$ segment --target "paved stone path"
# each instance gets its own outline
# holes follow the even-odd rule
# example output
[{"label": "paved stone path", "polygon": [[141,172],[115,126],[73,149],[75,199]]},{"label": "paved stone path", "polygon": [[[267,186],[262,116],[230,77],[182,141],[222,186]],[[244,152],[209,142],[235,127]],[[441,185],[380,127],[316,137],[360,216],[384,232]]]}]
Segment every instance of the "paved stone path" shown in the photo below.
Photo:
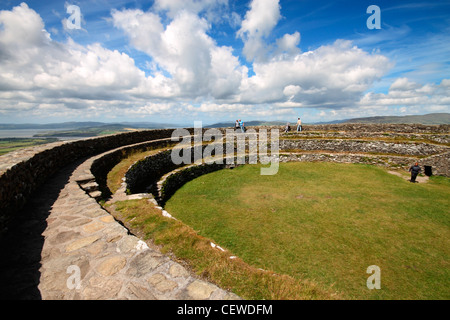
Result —
[{"label": "paved stone path", "polygon": [[[212,284],[197,278],[181,265],[131,234],[105,210],[86,191],[95,196],[95,183],[89,169],[94,157],[83,162],[79,162],[62,170],[43,186],[24,209],[1,245],[6,259],[0,262],[0,298],[27,299],[179,299],[187,300],[198,299],[218,300],[223,299],[239,299],[239,297]],[[86,189],[81,189],[80,184]]]},{"label": "paved stone path", "polygon": [[[408,181],[410,181],[411,177],[412,176],[408,173],[391,170],[389,170],[388,173],[395,175],[404,179]],[[426,183],[429,181],[429,177],[428,176],[424,176],[418,175],[416,179],[417,182],[422,183]]]}]

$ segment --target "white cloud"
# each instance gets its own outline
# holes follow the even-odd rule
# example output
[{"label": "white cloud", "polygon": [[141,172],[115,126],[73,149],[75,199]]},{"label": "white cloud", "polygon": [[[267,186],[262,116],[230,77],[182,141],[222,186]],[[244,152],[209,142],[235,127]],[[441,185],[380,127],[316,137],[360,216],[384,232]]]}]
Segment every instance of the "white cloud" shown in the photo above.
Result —
[{"label": "white cloud", "polygon": [[257,36],[261,37],[265,37],[269,36],[271,32],[278,22],[281,17],[280,10],[279,0],[252,0],[250,6],[250,10],[246,12],[245,20],[242,22],[240,30],[238,31],[238,35],[242,35],[247,34],[248,37],[253,37]]},{"label": "white cloud", "polygon": [[255,120],[259,117],[269,117],[274,120],[279,118],[278,116],[288,115],[289,116],[295,116],[295,112],[293,109],[279,108],[273,105],[256,105],[236,104],[232,104],[203,103],[199,106],[195,107],[191,105],[188,108],[189,111],[198,114],[199,112],[214,115],[221,117],[229,118],[233,119],[233,117],[243,119],[251,120]]},{"label": "white cloud", "polygon": [[239,87],[243,72],[247,72],[246,68],[240,65],[237,57],[233,55],[232,48],[224,46],[218,46],[214,40],[207,33],[210,27],[207,21],[188,11],[180,11],[167,26],[163,26],[159,16],[151,12],[143,12],[139,10],[128,10],[124,11],[113,11],[112,15],[115,26],[124,30],[130,39],[132,45],[138,49],[147,53],[159,66],[170,74],[174,85],[178,88],[179,97],[192,98],[203,96],[209,96],[219,99],[223,99],[235,93]]},{"label": "white cloud", "polygon": [[[248,77],[248,68],[240,64],[231,47],[220,46],[208,35],[211,25],[203,18],[188,10],[182,10],[164,25],[161,18],[157,13],[138,10],[112,10],[113,24],[126,33],[134,47],[148,54],[155,65],[153,74],[148,76],[136,66],[134,60],[127,54],[106,49],[99,44],[80,46],[70,39],[64,44],[52,41],[45,30],[43,21],[35,11],[23,4],[10,11],[1,11],[0,20],[4,26],[0,34],[2,53],[12,59],[9,64],[0,64],[0,87],[3,91],[0,98],[10,101],[20,97],[38,105],[60,104],[62,100],[66,107],[73,110],[92,107],[102,101],[111,108],[110,100],[127,108],[134,106],[142,113],[154,114],[155,104],[150,109],[146,103],[148,99],[160,99],[166,111],[171,102],[196,100],[210,107],[197,109],[203,112],[212,112],[212,107],[246,105],[274,103],[274,107],[329,106],[340,107],[344,104],[357,102],[360,95],[370,84],[384,73],[388,64],[385,58],[379,55],[371,55],[351,45],[349,41],[338,41],[332,45],[321,47],[313,51],[301,53],[295,49],[301,39],[299,33],[287,34],[277,41],[280,52],[267,61],[253,63],[254,76]],[[279,1],[253,1],[240,30],[250,38],[268,35],[279,19]],[[173,10],[182,3],[176,2],[166,3],[165,9]],[[269,20],[268,25],[255,14],[264,11]],[[25,35],[16,38],[17,33]],[[23,20],[30,22],[24,25]]]},{"label": "white cloud", "polygon": [[53,116],[86,118],[127,116],[137,118],[148,116],[169,117],[180,119],[200,115],[227,117],[235,113],[248,118],[293,115],[294,108],[318,108],[330,116],[345,114],[376,113],[385,112],[394,107],[403,112],[422,110],[445,110],[450,104],[450,79],[443,80],[439,85],[431,83],[421,85],[405,77],[394,80],[387,94],[366,92],[392,68],[390,60],[376,51],[369,53],[357,47],[352,41],[340,40],[307,52],[301,52],[299,45],[301,36],[299,32],[288,33],[271,43],[267,41],[281,17],[279,2],[271,0],[253,0],[243,21],[235,13],[228,16],[241,25],[237,35],[244,43],[244,55],[250,60],[253,73],[249,75],[247,66],[242,64],[232,47],[219,45],[211,36],[215,15],[228,5],[227,1],[198,0],[182,1],[157,1],[149,11],[135,10],[112,10],[112,24],[126,34],[132,47],[148,55],[149,75],[137,67],[133,58],[123,52],[108,49],[100,44],[80,45],[69,38],[65,43],[52,40],[40,16],[25,4],[0,12],[0,113],[2,117],[22,112],[37,117]]},{"label": "white cloud", "polygon": [[423,85],[413,82],[406,78],[398,78],[391,85],[387,94],[381,93],[367,93],[361,100],[358,105],[363,108],[375,110],[387,107],[397,107],[402,113],[411,112],[409,113],[426,112],[436,112],[441,111],[449,112],[450,106],[450,79],[443,79],[440,84],[427,84]]},{"label": "white cloud", "polygon": [[286,34],[282,37],[276,41],[277,45],[277,52],[278,54],[283,53],[291,54],[296,54],[300,52],[300,50],[298,46],[300,42],[300,33],[298,32],[293,33],[295,34]]},{"label": "white cloud", "polygon": [[198,14],[201,12],[206,12],[205,16],[210,18],[212,20],[219,19],[218,15],[217,10],[223,7],[228,7],[228,0],[155,0],[153,8],[157,11],[162,11],[167,12],[167,14],[170,18],[174,18],[182,11],[188,11],[194,14]]},{"label": "white cloud", "polygon": [[296,85],[287,85],[283,90],[283,94],[286,96],[291,97],[295,97],[295,95],[299,93],[302,89],[300,86]]},{"label": "white cloud", "polygon": [[390,91],[406,91],[416,89],[420,86],[418,84],[410,81],[406,78],[402,77],[404,78],[398,78],[390,87]]},{"label": "white cloud", "polygon": [[11,50],[24,48],[30,45],[41,46],[49,39],[48,34],[44,29],[44,23],[38,14],[32,10],[30,10],[26,4],[22,3],[21,5],[13,8],[12,11],[0,11],[0,20],[3,26],[3,29],[1,35],[0,42],[3,48],[7,48],[6,46],[14,45],[14,48],[8,47]]},{"label": "white cloud", "polygon": [[273,29],[281,18],[279,0],[252,0],[249,11],[247,11],[245,18],[241,23],[241,27],[236,34],[243,39],[244,43],[243,52],[249,62],[255,59],[263,59],[267,49],[266,45],[264,42],[264,38],[269,36]]},{"label": "white cloud", "polygon": [[[315,50],[283,58],[275,57],[271,61],[253,64],[254,76],[244,80],[241,89],[241,101],[248,103],[258,103],[271,102],[276,103],[297,102],[291,106],[318,107],[330,107],[339,108],[357,103],[364,91],[368,89],[372,83],[386,73],[390,66],[389,62],[383,55],[370,54],[352,45],[351,41],[336,41],[334,44],[320,47]],[[289,104],[280,104],[280,106],[289,106]]]},{"label": "white cloud", "polygon": [[15,121],[51,121],[81,119],[115,119],[128,115],[133,117],[150,116],[167,111],[162,105],[148,107],[148,96],[154,98],[172,96],[175,91],[168,83],[168,79],[160,76],[146,77],[144,71],[137,68],[133,59],[129,56],[116,50],[109,50],[98,44],[82,46],[69,39],[65,44],[51,40],[44,28],[44,24],[39,15],[25,4],[21,4],[10,11],[0,11],[0,84],[0,114],[2,118]]}]

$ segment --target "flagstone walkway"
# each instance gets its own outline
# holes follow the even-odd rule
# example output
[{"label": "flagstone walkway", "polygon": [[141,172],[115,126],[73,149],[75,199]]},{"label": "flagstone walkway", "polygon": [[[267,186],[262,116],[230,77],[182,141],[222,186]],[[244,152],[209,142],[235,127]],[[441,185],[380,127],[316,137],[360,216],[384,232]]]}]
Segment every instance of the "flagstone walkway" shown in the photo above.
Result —
[{"label": "flagstone walkway", "polygon": [[89,188],[95,189],[95,183],[90,172],[91,163],[98,156],[68,166],[44,184],[29,202],[10,229],[0,248],[4,258],[0,263],[0,299],[140,299],[167,300],[178,299],[187,300],[208,299],[212,300],[231,299],[240,299],[236,295],[220,288],[193,275],[184,267],[159,251],[157,247],[150,246],[132,234],[99,205],[95,199],[89,195]]}]

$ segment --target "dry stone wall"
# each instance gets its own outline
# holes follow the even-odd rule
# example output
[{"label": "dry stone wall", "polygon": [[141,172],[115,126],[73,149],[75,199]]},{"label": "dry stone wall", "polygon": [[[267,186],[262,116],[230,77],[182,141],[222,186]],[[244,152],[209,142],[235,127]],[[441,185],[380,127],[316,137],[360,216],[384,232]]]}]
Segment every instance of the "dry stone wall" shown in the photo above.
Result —
[{"label": "dry stone wall", "polygon": [[428,156],[442,153],[448,150],[448,147],[423,143],[397,143],[378,141],[361,141],[337,139],[331,140],[308,139],[306,140],[280,140],[280,150],[292,150],[299,149],[308,151],[323,150],[334,152],[372,153],[394,154],[416,156]]},{"label": "dry stone wall", "polygon": [[358,123],[354,124],[350,123],[346,124],[336,124],[314,125],[307,125],[302,127],[306,131],[335,131],[358,132],[358,133],[365,132],[377,132],[384,133],[382,132],[395,133],[450,133],[450,125],[432,125],[410,124],[362,124]]},{"label": "dry stone wall", "polygon": [[107,176],[114,166],[120,162],[123,159],[127,157],[132,153],[139,152],[143,152],[148,150],[152,150],[160,148],[165,148],[169,147],[173,145],[170,138],[160,139],[147,142],[143,143],[134,144],[126,147],[120,148],[108,153],[94,161],[91,168],[91,171],[94,176],[99,187],[99,191],[102,193],[102,197],[106,198],[110,196],[111,192],[107,186]]},{"label": "dry stone wall", "polygon": [[[433,166],[433,173],[450,177],[449,148],[450,125],[436,125],[358,124],[337,124],[333,125],[303,125],[302,139],[284,139],[292,136],[281,136],[280,146],[283,153],[295,148],[311,155],[282,155],[280,161],[338,161],[372,163],[384,162],[404,167],[419,159],[422,165]],[[64,166],[75,161],[121,147],[171,137],[173,129],[165,130],[148,130],[66,142],[59,142],[9,153],[0,157],[0,235],[16,211],[23,207],[29,197],[45,181]],[[105,185],[107,172],[133,148],[129,147],[128,151],[118,151],[98,160],[93,166],[93,171],[101,187]],[[365,137],[375,138],[380,137],[396,138],[400,137],[429,141],[437,143],[413,142],[402,142],[364,141]],[[162,155],[162,173],[173,170],[168,153]],[[282,126],[270,126],[268,127],[252,127],[257,131],[265,128],[270,136],[270,129],[278,129],[282,132]],[[329,139],[327,138],[345,137],[347,139]],[[313,138],[315,136],[322,139],[305,139],[305,137]],[[142,176],[136,170],[135,177]],[[376,156],[372,153],[387,154]],[[227,128],[219,129],[224,133]],[[189,129],[189,133],[193,134],[193,129]],[[357,153],[368,154],[364,156]],[[167,145],[161,142],[161,146]],[[139,184],[138,178],[135,183]]]},{"label": "dry stone wall", "polygon": [[[152,192],[156,197],[158,196],[156,183],[163,175],[172,171],[182,166],[187,165],[185,163],[175,164],[172,158],[172,148],[147,157],[137,162],[129,168],[125,176],[127,187],[129,193],[147,193]],[[206,147],[207,146],[203,146],[197,150],[194,148],[187,148],[183,151],[180,149],[180,157],[183,157],[183,152],[188,152],[187,158],[189,159],[187,163],[194,163],[194,155],[197,151],[201,156]],[[215,155],[213,151],[211,155]]]},{"label": "dry stone wall", "polygon": [[[70,182],[60,191],[60,197],[51,207],[48,226],[43,234],[47,240],[44,244],[42,251],[40,290],[43,298],[58,298],[67,293],[66,298],[85,298],[89,299],[108,298],[228,298],[228,294],[216,287],[191,277],[185,278],[173,269],[174,265],[158,254],[156,261],[151,254],[142,254],[150,251],[139,239],[129,234],[126,228],[119,226],[95,201],[100,195],[107,196],[106,177],[112,167],[132,152],[172,146],[171,137],[173,130],[149,130],[67,142],[59,142],[12,152],[0,157],[0,239],[9,222],[32,195],[48,181],[70,163],[77,164],[77,169],[71,173]],[[280,144],[281,148],[280,161],[321,161],[366,163],[388,167],[401,167],[407,169],[410,164],[419,159],[421,165],[433,166],[433,173],[450,177],[449,126],[379,125],[348,125],[304,126],[304,132],[297,137],[282,134]],[[227,167],[227,165],[206,164],[182,168],[174,172],[169,150],[147,160],[146,167],[133,173],[135,182],[139,183],[144,171],[153,172],[151,179],[156,179],[167,173],[157,186],[159,199],[163,203],[183,184],[203,174]],[[83,273],[83,286],[79,296],[74,296],[78,291],[67,291],[67,275],[65,271],[67,263],[80,263]],[[146,266],[158,263],[148,278],[142,274],[134,274],[136,264]],[[383,137],[420,140],[409,142],[375,141]],[[207,287],[207,294],[193,294],[192,288],[199,286],[203,293]],[[23,233],[25,242],[35,243],[28,233]],[[167,289],[160,284],[169,284],[173,290]],[[149,283],[157,290],[150,292]],[[281,127],[260,127],[269,130]],[[13,250],[13,255],[25,256]],[[54,242],[60,247],[51,247]],[[143,186],[149,182],[144,180]],[[28,216],[22,220],[27,222]]]},{"label": "dry stone wall", "polygon": [[31,194],[39,188],[39,186],[56,172],[66,165],[80,159],[95,155],[116,148],[141,142],[170,137],[173,130],[147,130],[143,131],[126,133],[88,139],[55,143],[37,148],[33,148],[0,156],[0,235],[6,227],[8,222],[20,208],[22,208]]},{"label": "dry stone wall", "polygon": [[[422,166],[431,166],[434,175],[450,176],[449,137],[448,132],[449,126],[376,125],[360,125],[346,124],[337,125],[305,126],[306,130],[299,134],[293,134],[283,135],[280,140],[280,162],[301,161],[313,162],[318,161],[328,162],[369,164],[389,168],[400,168],[406,171],[414,162],[419,161]],[[169,151],[156,156],[151,156],[137,163],[127,174],[127,184],[131,193],[150,191],[158,201],[161,206],[185,183],[202,175],[228,167],[226,164],[213,164],[203,163],[199,165],[191,165],[179,168],[171,163]],[[257,132],[259,128],[266,129],[268,133],[276,127],[251,127]],[[394,140],[398,139],[403,142],[382,141],[383,139]],[[145,186],[149,186],[151,181],[153,187],[145,190]],[[389,130],[389,132],[381,132],[381,130]],[[424,140],[432,143],[419,142]],[[145,177],[142,182],[141,177]],[[161,178],[158,183],[157,178]],[[313,138],[321,136],[317,139]]]}]

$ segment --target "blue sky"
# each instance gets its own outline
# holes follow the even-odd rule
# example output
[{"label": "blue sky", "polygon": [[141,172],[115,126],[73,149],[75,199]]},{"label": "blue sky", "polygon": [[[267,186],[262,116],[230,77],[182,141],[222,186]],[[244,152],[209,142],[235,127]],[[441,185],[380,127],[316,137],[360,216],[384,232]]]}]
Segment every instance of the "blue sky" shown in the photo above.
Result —
[{"label": "blue sky", "polygon": [[[17,1],[7,0],[0,3],[0,123],[80,121],[148,121],[192,125],[193,121],[211,123],[238,119],[294,121],[300,115],[306,123],[366,116],[420,114],[450,111],[450,1],[386,1],[260,0],[238,1],[229,0],[81,1]],[[67,7],[71,5],[79,6],[81,14],[80,29],[67,29]],[[380,7],[381,29],[368,29],[366,22],[371,15],[365,11],[371,4]]]}]

